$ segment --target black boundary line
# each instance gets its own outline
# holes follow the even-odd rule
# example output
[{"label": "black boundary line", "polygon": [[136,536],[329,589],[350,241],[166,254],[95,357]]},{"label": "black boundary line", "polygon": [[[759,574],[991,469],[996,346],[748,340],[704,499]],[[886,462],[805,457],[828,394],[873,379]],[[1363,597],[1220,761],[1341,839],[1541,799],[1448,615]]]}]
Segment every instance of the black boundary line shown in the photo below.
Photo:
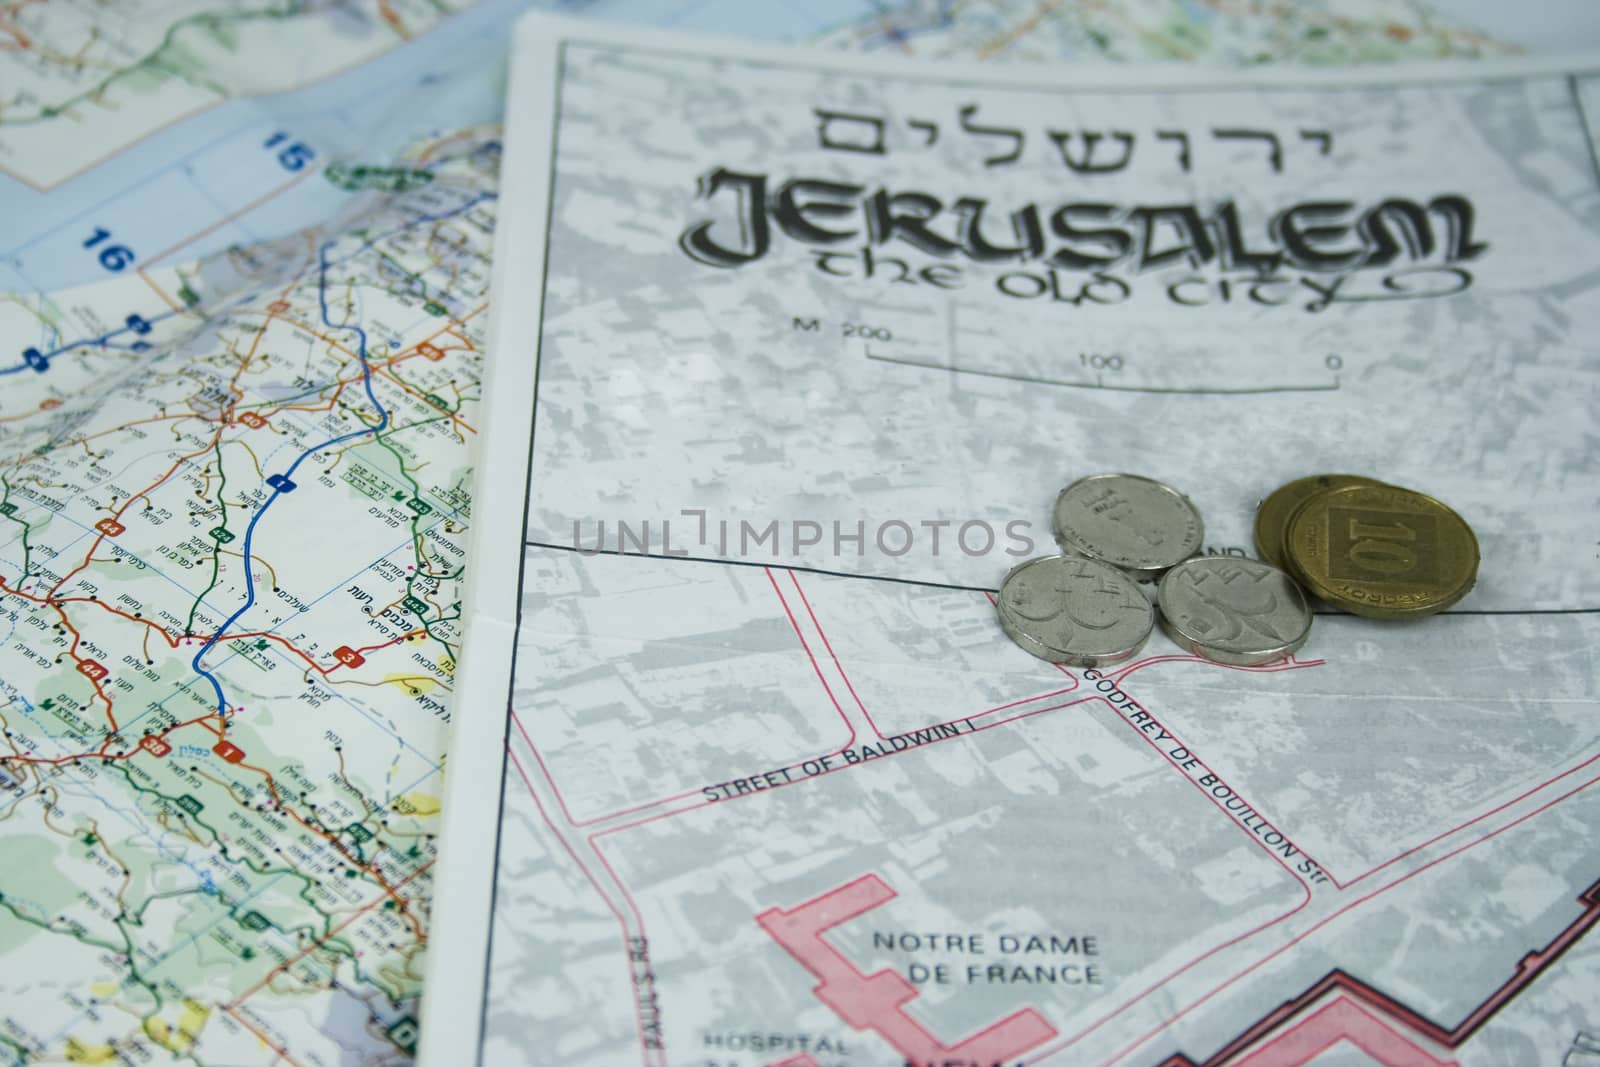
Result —
[{"label": "black boundary line", "polygon": [[524,541],[525,547],[548,549],[590,555],[641,557],[734,566],[767,568],[833,577],[860,579],[929,588],[980,593],[996,593],[996,589],[984,587],[842,571],[785,563],[778,561],[749,560],[694,556],[683,554],[661,555],[609,549],[581,549],[575,546],[535,541]]},{"label": "black boundary line", "polygon": [[[751,560],[698,556],[676,553],[670,554],[639,552],[603,548],[587,549],[576,546],[526,539],[523,547],[558,551],[588,556],[598,555],[713,564],[731,566],[767,568],[832,577],[890,583],[926,588],[993,594],[999,591],[995,588],[829,569],[782,562],[778,560]],[[1513,609],[1481,609],[1447,610],[1436,614],[1450,616],[1520,616],[1600,614],[1600,607],[1587,608]],[[1319,617],[1356,619],[1353,613],[1324,609],[1312,611]]]},{"label": "black boundary line", "polygon": [[[1600,151],[1597,151],[1578,83],[1580,75],[1576,73],[1568,73],[1567,80],[1570,94],[1589,152],[1592,164],[1595,170],[1597,180],[1600,180]],[[1584,76],[1591,76],[1586,72]]]},{"label": "black boundary line", "polygon": [[[483,961],[482,990],[475,1064],[484,1067],[485,1044],[497,906],[507,781],[509,768],[509,740],[517,661],[516,651],[523,616],[521,605],[527,568],[519,565],[517,577],[516,612],[511,645],[511,665],[506,692],[501,746],[502,762],[495,818],[495,840],[491,868],[487,939]],[[547,165],[547,196],[543,258],[541,266],[539,319],[535,337],[535,368],[528,448],[524,477],[525,489],[522,522],[522,529],[526,531],[533,493],[531,475],[537,430],[539,386],[543,360],[543,329],[549,278],[550,230],[553,218],[560,125],[562,116],[562,90],[565,78],[567,40],[557,42],[554,113],[552,124],[550,153]]]},{"label": "black boundary line", "polygon": [[[1541,72],[1529,71],[1486,77],[1465,71],[1455,76],[1396,81],[1381,79],[1351,81],[1344,78],[1296,82],[1280,77],[1245,77],[1237,81],[1213,81],[1195,78],[1150,84],[1073,82],[1052,84],[1009,81],[1002,78],[953,78],[910,70],[858,70],[838,60],[859,57],[864,53],[828,52],[812,48],[790,46],[787,50],[805,52],[811,60],[786,62],[764,55],[758,58],[730,55],[685,43],[676,48],[654,47],[630,41],[623,43],[574,35],[562,39],[563,48],[568,44],[616,56],[619,52],[670,59],[694,59],[723,66],[734,65],[761,70],[781,70],[841,77],[857,77],[879,82],[894,81],[979,90],[1003,90],[1057,95],[1088,92],[1118,93],[1124,95],[1152,95],[1179,92],[1253,92],[1265,88],[1342,94],[1351,91],[1394,91],[1412,88],[1500,85],[1525,85],[1531,82],[1600,75],[1600,67],[1564,72],[1553,69]],[[1366,73],[1369,68],[1342,68],[1345,75]]]},{"label": "black boundary line", "polygon": [[[1262,1015],[1220,1046],[1213,1055],[1197,1062],[1179,1049],[1160,1062],[1159,1067],[1220,1067],[1235,1060],[1252,1044],[1268,1037],[1299,1018],[1312,1003],[1312,994],[1342,972],[1336,968],[1321,980],[1313,983],[1299,996]],[[1455,1030],[1448,1031],[1402,1001],[1351,975],[1351,981],[1380,1000],[1410,1013],[1427,1026],[1443,1032],[1446,1046],[1452,1050],[1458,1049],[1502,1011],[1515,1002],[1569,949],[1591,934],[1586,930],[1552,955],[1542,958],[1536,968],[1492,1011],[1469,1028],[1464,1027],[1477,1007],[1469,1009],[1467,1016]],[[1566,79],[1570,97],[1594,167],[1596,180],[1600,183],[1600,154],[1591,131],[1578,82],[1580,77],[1593,77],[1593,72],[1568,72]],[[1464,615],[1515,615],[1600,614],[1600,608],[1583,609],[1551,609],[1531,611],[1465,611],[1444,613]],[[1600,901],[1600,882],[1596,882],[1578,897],[1579,902]],[[1519,964],[1508,983],[1517,983],[1525,972]],[[1587,913],[1581,913],[1575,924],[1583,923]]]},{"label": "black boundary line", "polygon": [[[1483,1000],[1470,1007],[1460,1023],[1448,1029],[1404,1001],[1336,966],[1298,994],[1266,1013],[1219,1048],[1214,1055],[1198,1062],[1180,1050],[1161,1061],[1158,1067],[1225,1067],[1281,1029],[1306,1015],[1307,1011],[1331,995],[1344,994],[1426,1035],[1429,1039],[1456,1051],[1539,980],[1572,948],[1589,936],[1600,908],[1600,881],[1595,882],[1575,898],[1584,907],[1573,922],[1562,928],[1542,949],[1533,950],[1538,959],[1531,969],[1519,963],[1512,968],[1511,977]],[[1486,1015],[1473,1022],[1472,1016],[1510,987],[1510,994]],[[1582,928],[1578,935],[1552,951],[1550,947],[1575,928]]]},{"label": "black boundary line", "polygon": [[[562,94],[569,45],[618,52],[613,42],[563,37],[556,46],[555,112],[548,169],[546,236],[541,273],[541,300],[538,331],[535,341],[536,362],[527,464],[529,478],[524,497],[524,530],[531,510],[531,475],[537,424],[539,379],[542,363],[543,324],[550,252],[548,233],[554,200]],[[1272,83],[1274,87],[1339,93],[1353,89],[1398,89],[1431,86],[1502,84],[1524,84],[1541,76],[1529,74],[1483,79],[1464,74],[1459,78],[1397,83],[1321,84]],[[967,88],[980,88],[1049,93],[1097,91],[1092,85],[1055,86],[1009,83],[997,80],[958,80],[907,73],[869,75],[862,71],[862,76]],[[476,1063],[483,1066],[484,1043],[504,819],[497,816],[488,933],[484,965],[484,985]],[[774,566],[785,570],[963,591],[992,592],[982,588],[834,571],[790,565],[675,556],[655,557],[748,566]],[[747,66],[816,72],[815,64],[761,62],[709,52],[660,49],[625,44],[624,50],[671,59],[694,58]],[[503,813],[509,761],[510,710],[516,675],[515,646],[520,635],[522,614],[519,609],[513,632],[513,658],[506,696],[506,712],[502,737],[502,763],[498,802]],[[1261,85],[1248,81],[1238,84],[1147,86],[1101,86],[1098,90],[1148,95],[1182,89],[1214,91],[1255,91]],[[1599,179],[1600,162],[1578,91],[1577,79],[1600,71],[1569,72],[1566,78]],[[1476,615],[1600,614],[1600,608],[1521,611],[1462,611],[1443,614]],[[577,548],[524,540],[524,546],[572,551]],[[520,606],[527,567],[518,568],[517,601]],[[603,554],[622,555],[630,554],[607,551]]]},{"label": "black boundary line", "polygon": [[[1441,615],[1468,616],[1547,616],[1600,614],[1600,608],[1553,608],[1551,609],[1476,609],[1448,610],[1437,613]],[[1337,612],[1326,612],[1329,616],[1345,615],[1349,613]]]},{"label": "black boundary line", "polygon": [[1193,388],[1123,385],[1072,381],[929,362],[914,359],[873,354],[868,346],[865,352],[866,358],[873,361],[959,374],[967,374],[1019,382],[1064,387],[1142,393],[1196,395],[1234,395],[1303,392],[1338,391],[1340,387],[1337,381],[1326,385],[1246,387],[1201,387]]}]

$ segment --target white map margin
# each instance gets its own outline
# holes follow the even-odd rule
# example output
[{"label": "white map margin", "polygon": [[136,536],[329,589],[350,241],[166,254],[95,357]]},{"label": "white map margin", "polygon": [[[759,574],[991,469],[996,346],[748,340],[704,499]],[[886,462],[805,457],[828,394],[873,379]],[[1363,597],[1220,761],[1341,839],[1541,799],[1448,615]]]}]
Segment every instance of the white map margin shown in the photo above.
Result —
[{"label": "white map margin", "polygon": [[562,46],[570,40],[658,52],[709,53],[732,60],[811,64],[817,71],[884,75],[913,74],[1013,88],[1182,90],[1186,88],[1359,86],[1374,79],[1393,84],[1551,76],[1600,67],[1600,53],[1583,52],[1506,60],[1442,61],[1333,70],[1286,66],[1243,72],[1166,65],[1078,68],[1024,68],[848,55],[800,47],[757,44],[735,38],[622,27],[534,12],[516,25],[510,78],[484,394],[485,414],[473,494],[475,512],[465,606],[466,625],[443,801],[440,853],[423,990],[418,1067],[458,1067],[462,1049],[478,1049],[481,1037],[506,758],[506,742],[527,513],[546,262],[546,235],[556,162]]},{"label": "white map margin", "polygon": [[474,510],[488,532],[472,531],[468,557],[482,560],[464,576],[462,649],[465,671],[458,662],[457,719],[471,720],[466,728],[452,726],[446,756],[444,793],[453,795],[451,815],[441,814],[439,842],[451,841],[443,907],[435,896],[423,983],[438,983],[423,1010],[435,1023],[419,1041],[416,1063],[460,1064],[459,1049],[478,1045],[483,1025],[483,1008],[509,714],[509,680],[514,660],[535,404],[539,329],[542,319],[545,237],[553,176],[556,81],[546,75],[558,33],[588,26],[569,19],[542,35],[543,23],[526,18],[516,25],[505,128],[531,131],[504,144],[501,173],[517,180],[516,210],[498,214],[493,248],[537,250],[539,286],[522,300],[495,300],[494,294],[509,294],[513,275],[525,272],[520,255],[498,254],[492,262],[490,313],[483,384],[483,415],[473,487]]}]

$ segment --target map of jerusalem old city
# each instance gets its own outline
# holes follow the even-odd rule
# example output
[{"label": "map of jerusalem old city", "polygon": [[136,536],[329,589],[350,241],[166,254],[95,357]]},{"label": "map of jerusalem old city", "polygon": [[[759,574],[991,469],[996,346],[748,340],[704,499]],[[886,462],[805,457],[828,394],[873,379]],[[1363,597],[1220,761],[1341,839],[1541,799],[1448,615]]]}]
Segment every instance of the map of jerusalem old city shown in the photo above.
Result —
[{"label": "map of jerusalem old city", "polygon": [[[0,0],[0,266],[0,309],[0,1064],[188,1064],[200,1067],[402,1067],[414,1058],[456,678],[495,221],[505,29],[522,0],[187,0],[183,3]],[[934,725],[923,708],[881,709],[855,652],[881,653],[854,587],[777,571],[712,590],[693,577],[684,588],[734,618],[747,610],[782,653],[753,663],[752,676],[778,676],[818,714],[789,733],[750,739],[759,761],[711,758],[704,783],[685,771],[683,796],[643,812],[595,762],[616,739],[511,740],[512,784],[572,840],[571,864],[535,883],[583,895],[564,933],[613,950],[586,991],[626,1017],[629,1063],[668,1055],[640,1043],[658,962],[673,948],[661,915],[593,914],[614,834],[683,807],[740,817],[763,788],[797,751],[890,770],[985,742],[1091,699],[1084,680],[1064,677],[999,698],[952,702]],[[644,21],[716,21],[732,32],[780,33],[841,47],[1003,59],[1206,58],[1233,63],[1482,54],[1504,48],[1417,5],[1039,4],[1026,0],[793,3],[773,8],[644,1],[603,5]],[[906,1052],[997,1057],[1076,1046],[1044,997],[907,1001],[905,985],[873,965],[910,945],[874,946],[868,927],[920,897],[905,867],[839,871],[825,893],[768,897],[738,914],[738,935],[782,981],[784,1030],[823,1034],[829,1044],[752,1051],[747,1030],[720,1029],[672,1052],[671,1062],[878,1064]],[[1259,1028],[1313,1051],[1341,1040],[1380,1064],[1433,1064],[1562,961],[1600,908],[1549,885],[1550,914],[1503,924],[1527,960],[1461,1022],[1424,981],[1383,994],[1335,970],[1316,988],[1281,990]],[[1146,786],[1157,809],[1196,811],[1194,859],[1233,895],[1187,903],[1195,926],[1187,960],[1306,911],[1324,916],[1381,879],[1383,856],[1271,853],[1266,816],[1194,795],[1203,772],[1175,769]],[[1571,813],[1500,836],[1592,778],[1576,761],[1551,767],[1544,790],[1477,824],[1489,850],[1568,849],[1587,823]],[[1087,922],[1041,943],[1062,982],[1116,978],[1105,935]],[[1012,955],[963,937],[933,954],[967,989],[1004,990]],[[1096,702],[1095,715],[1145,748],[1178,729],[1160,707]],[[963,595],[900,605],[969,637],[988,602]],[[1576,1067],[1600,1060],[1600,1011],[1560,1019]],[[771,819],[750,816],[705,863],[747,863]],[[684,581],[682,574],[605,573],[594,572],[625,596]],[[1178,1014],[1157,989],[1118,1019],[1156,1029]],[[1031,780],[1025,756],[995,748],[993,765],[1022,788]],[[1151,905],[1127,856],[1097,860]],[[1204,668],[1146,662],[1126,685],[1143,699],[1152,673]],[[1198,1059],[1238,1063],[1252,1032]],[[1098,779],[1106,782],[1130,756],[1107,743]],[[550,995],[516,1000],[538,1014],[574,1007]],[[1391,1036],[1396,1027],[1432,1042],[1427,1060]],[[688,668],[653,678],[669,695],[694,681]],[[1407,935],[1453,938],[1481,916]],[[547,824],[517,815],[511,843]],[[1226,911],[1226,938],[1200,936]],[[883,830],[848,824],[861,841]]]}]

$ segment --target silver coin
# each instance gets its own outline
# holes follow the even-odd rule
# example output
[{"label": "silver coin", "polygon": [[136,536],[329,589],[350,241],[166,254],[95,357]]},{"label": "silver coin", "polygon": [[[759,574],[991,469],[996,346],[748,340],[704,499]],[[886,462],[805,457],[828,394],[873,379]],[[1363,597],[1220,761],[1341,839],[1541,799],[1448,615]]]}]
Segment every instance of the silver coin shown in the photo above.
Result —
[{"label": "silver coin", "polygon": [[1163,483],[1132,474],[1104,474],[1083,478],[1067,486],[1057,497],[1054,513],[1054,536],[1063,549],[1114,564],[1138,578],[1158,578],[1163,572],[1197,552],[1202,544],[1203,522],[1196,508],[1185,496]]},{"label": "silver coin", "polygon": [[1190,559],[1169,570],[1159,584],[1158,599],[1163,629],[1181,647],[1214,662],[1243,666],[1257,665],[1282,659],[1305,644],[1314,619],[1305,596],[1293,579],[1279,568],[1260,561],[1229,557],[1199,557]]},{"label": "silver coin", "polygon": [[1154,627],[1154,610],[1134,581],[1113,566],[1089,559],[1069,556],[1046,556],[1024,562],[1008,572],[1001,585],[997,605],[1002,628],[1022,649],[1051,662],[1086,667],[1114,664],[1133,656],[1145,643]]}]

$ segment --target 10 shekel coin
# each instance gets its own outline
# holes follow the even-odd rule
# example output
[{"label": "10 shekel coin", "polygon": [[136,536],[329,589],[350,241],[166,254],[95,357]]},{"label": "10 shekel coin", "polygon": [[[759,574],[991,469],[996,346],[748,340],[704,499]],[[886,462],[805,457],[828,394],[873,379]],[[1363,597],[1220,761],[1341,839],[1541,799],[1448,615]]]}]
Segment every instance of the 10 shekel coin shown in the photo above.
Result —
[{"label": "10 shekel coin", "polygon": [[1288,568],[1285,546],[1288,526],[1295,511],[1310,497],[1325,490],[1354,485],[1382,485],[1377,480],[1361,476],[1342,474],[1320,474],[1291,481],[1274,491],[1258,504],[1254,525],[1254,538],[1259,557],[1280,568]]},{"label": "10 shekel coin", "polygon": [[1474,585],[1479,563],[1479,547],[1471,528],[1460,515],[1436,499],[1411,490],[1385,485],[1335,488],[1312,495],[1292,516],[1285,544],[1290,568],[1312,594],[1352,613],[1382,619],[1408,619],[1434,614],[1459,601]]},{"label": "10 shekel coin", "polygon": [[1023,563],[1006,573],[996,603],[1002,627],[1015,643],[1033,655],[1050,662],[1085,667],[1109,665],[1128,659],[1142,648],[1154,627],[1154,609],[1133,580],[1116,568],[1096,560],[1067,556],[1044,556]]},{"label": "10 shekel coin", "polygon": [[1313,619],[1307,600],[1292,578],[1277,567],[1259,561],[1228,557],[1197,557],[1186,560],[1168,571],[1160,582],[1158,596],[1163,629],[1178,646],[1213,662],[1250,667],[1283,659],[1301,647],[1309,635]]},{"label": "10 shekel coin", "polygon": [[1157,481],[1132,474],[1105,474],[1086,477],[1067,486],[1058,495],[1054,511],[1054,537],[1064,550],[1113,564],[1137,578],[1153,579],[1199,550],[1203,535],[1203,522],[1195,506],[1177,490]]}]

